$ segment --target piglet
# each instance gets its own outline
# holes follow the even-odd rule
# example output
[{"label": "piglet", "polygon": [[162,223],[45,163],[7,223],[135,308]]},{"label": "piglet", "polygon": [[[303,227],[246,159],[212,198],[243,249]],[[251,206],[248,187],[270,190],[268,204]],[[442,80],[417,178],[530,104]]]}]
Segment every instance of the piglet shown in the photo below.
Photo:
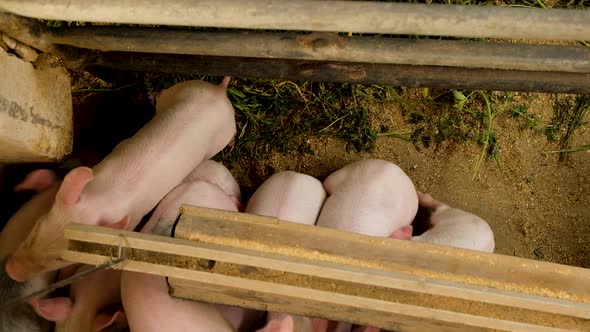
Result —
[{"label": "piglet", "polygon": [[[45,299],[35,299],[31,303],[36,312],[45,319],[61,324],[61,328],[63,332],[94,331],[102,331],[116,324],[126,325],[126,319],[122,309],[120,294],[121,271],[115,270],[101,270],[73,283],[70,287],[69,297],[57,297]],[[82,265],[73,273],[80,273],[93,267],[86,265]]]},{"label": "piglet", "polygon": [[372,159],[352,163],[333,173],[324,180],[323,185],[329,196],[323,207],[317,223],[318,226],[331,228],[373,236],[386,237],[395,232],[402,238],[411,234],[411,224],[418,209],[418,200],[416,191],[410,178],[396,165],[388,161]]},{"label": "piglet", "polygon": [[[134,331],[148,332],[153,331],[220,331],[251,331],[250,327],[262,313],[236,307],[224,306],[172,298],[168,292],[168,288],[165,278],[146,274],[124,271],[121,286],[123,303],[130,327]],[[220,164],[212,161],[204,161],[161,201],[142,231],[169,236],[181,204],[186,204],[233,211],[237,211],[240,194],[239,187],[237,183],[226,168]]]},{"label": "piglet", "polygon": [[413,240],[454,247],[479,251],[493,253],[495,245],[493,232],[487,222],[475,215],[459,209],[453,208],[441,202],[434,199],[430,194],[418,193],[419,202],[421,206],[430,210],[431,214],[429,221],[431,228],[422,234],[411,238]]},{"label": "piglet", "polygon": [[[311,176],[289,171],[285,171],[273,175],[259,187],[250,199],[246,207],[247,213],[279,218],[283,220],[310,225],[314,225],[316,222],[327,196],[321,182]],[[275,312],[268,312],[267,317],[267,324],[256,332],[286,332],[325,331],[323,324],[327,326],[327,321],[283,313]]]},{"label": "piglet", "polygon": [[120,228],[134,229],[143,217],[192,170],[202,161],[211,157],[225,147],[235,135],[236,129],[233,108],[225,93],[229,78],[225,78],[222,84],[216,87],[203,81],[189,81],[178,84],[163,92],[156,105],[157,115],[131,138],[119,144],[110,155],[93,168],[78,167],[67,174],[58,190],[55,202],[48,213],[39,220],[28,237],[9,260],[6,269],[11,278],[22,281],[47,271],[56,270],[71,264],[60,259],[67,243],[63,235],[65,226],[71,222]]},{"label": "piglet", "polygon": [[[323,187],[329,196],[321,208],[317,221],[316,226],[333,228],[344,231],[355,232],[367,235],[386,237],[393,233],[395,238],[404,239],[411,239],[411,223],[418,209],[418,201],[415,189],[411,181],[400,168],[392,163],[381,160],[363,160],[351,164],[333,173],[324,180]],[[267,324],[260,332],[349,332],[353,329],[351,324],[279,313],[269,313],[269,319]],[[316,196],[315,191],[303,188],[291,194],[291,201],[283,202],[278,199],[279,195],[265,197],[271,206],[273,202],[280,202],[287,205],[293,202],[310,200],[313,196],[319,202],[324,201]],[[306,213],[305,205],[300,204],[285,210],[289,211],[298,209]],[[287,191],[286,186],[277,186],[276,192]],[[249,212],[250,202],[245,210]],[[315,209],[308,213],[318,213]]]},{"label": "piglet", "polygon": [[[18,246],[27,236],[38,219],[49,211],[60,183],[53,171],[47,170],[37,170],[28,174],[24,180],[14,188],[15,191],[26,190],[32,190],[37,193],[12,216],[0,234],[0,257],[5,257],[0,260],[0,306],[6,302],[41,289],[54,280],[55,274],[48,274],[34,278],[25,282],[16,282],[7,275],[5,268],[6,257],[16,250]],[[49,331],[51,327],[50,323],[39,316],[26,301],[7,308],[0,309],[0,332],[40,332]]]},{"label": "piglet", "polygon": [[[420,206],[429,210],[430,215],[429,224],[429,229],[421,235],[412,237],[412,240],[420,241],[466,249],[492,253],[494,249],[494,238],[492,230],[486,222],[477,216],[458,209],[452,208],[445,204],[432,198],[432,195],[417,192]],[[379,332],[379,329],[372,327],[360,327],[357,332]],[[390,236],[396,238],[395,233]]]},{"label": "piglet", "polygon": [[4,257],[12,254],[25,239],[39,218],[46,214],[50,209],[53,203],[58,189],[61,182],[52,170],[40,169],[31,172],[26,176],[24,180],[15,187],[13,191],[32,190],[36,194],[18,210],[9,220],[6,225],[0,233],[0,257]]},{"label": "piglet", "polygon": [[241,193],[239,185],[226,167],[219,163],[212,160],[205,160],[194,169],[171,191],[161,200],[147,222],[143,227],[141,232],[148,233],[154,233],[167,236],[171,236],[171,230],[180,208],[182,204],[196,205],[233,211],[237,206],[241,205]]},{"label": "piglet", "polygon": [[[318,226],[333,228],[343,231],[353,232],[373,236],[386,237],[390,236],[402,240],[410,239],[412,230],[411,224],[418,210],[418,199],[414,185],[407,175],[396,165],[388,161],[372,159],[352,163],[333,173],[325,179],[323,184],[329,196],[323,207],[317,223]],[[327,332],[351,332],[352,324],[340,322],[329,322]]]},{"label": "piglet", "polygon": [[290,171],[285,171],[274,174],[261,185],[255,192],[249,200],[246,209],[247,213],[279,218],[283,220],[305,224],[314,225],[316,222],[327,195],[320,181],[310,176]]}]

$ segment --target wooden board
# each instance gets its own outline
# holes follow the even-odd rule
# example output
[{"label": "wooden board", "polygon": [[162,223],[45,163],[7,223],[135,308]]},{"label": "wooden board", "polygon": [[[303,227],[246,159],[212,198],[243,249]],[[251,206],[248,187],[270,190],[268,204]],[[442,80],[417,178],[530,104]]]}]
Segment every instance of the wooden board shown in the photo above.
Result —
[{"label": "wooden board", "polygon": [[66,237],[70,239],[70,250],[64,255],[64,259],[91,264],[101,263],[109,257],[124,254],[127,259],[121,269],[168,276],[172,294],[184,298],[340,320],[402,331],[590,331],[590,304],[588,300],[588,270],[571,267],[420,243],[375,238],[245,214],[184,206],[174,231],[174,238],[77,225],[68,226]]},{"label": "wooden board", "polygon": [[157,28],[97,27],[50,28],[42,37],[48,43],[72,46],[103,51],[108,51],[196,55],[251,58],[283,59],[317,61],[332,61],[361,63],[419,65],[516,70],[590,73],[590,48],[579,46],[535,45],[513,43],[479,42],[459,40],[440,40],[382,37],[341,36],[334,33],[317,33],[307,34],[254,32],[229,32],[225,31],[211,32]]},{"label": "wooden board", "polygon": [[297,224],[272,218],[197,207],[183,206],[180,217],[175,229],[174,237],[244,249],[252,249],[315,261],[407,274],[417,277],[432,278],[481,286],[533,295],[580,301],[590,304],[590,270],[576,267],[495,254],[491,254],[431,244],[374,237],[313,226]]},{"label": "wooden board", "polygon": [[[199,260],[185,257],[172,257],[144,250],[134,250],[127,253],[127,261],[120,266],[123,270],[147,273],[170,277],[171,293],[175,296],[188,299],[239,306],[260,310],[281,311],[316,317],[346,321],[400,331],[512,331],[533,332],[584,331],[587,327],[587,320],[570,319],[556,315],[547,315],[531,311],[527,316],[538,323],[528,323],[499,319],[495,317],[483,316],[383,300],[309,288],[303,288],[274,282],[274,280],[264,281],[255,280],[199,270]],[[86,243],[74,242],[70,249],[63,257],[67,260],[89,264],[101,264],[118,250],[118,246],[90,246]],[[100,234],[98,241],[120,243],[121,235],[125,237],[127,248],[148,246],[159,247],[160,245],[138,233],[130,234],[119,233],[118,236],[111,237]],[[219,256],[210,252],[197,255],[204,257],[213,257],[231,260],[231,254],[218,252]],[[545,323],[555,326],[565,324],[565,328],[558,328],[540,324],[539,314],[544,315]],[[235,258],[249,263],[247,259],[239,256]],[[70,232],[68,237],[78,237],[74,233]],[[175,239],[171,242],[165,241],[168,245],[180,240]],[[135,234],[144,239],[137,241]],[[94,236],[96,232],[84,234]],[[471,309],[467,304],[466,309]]]},{"label": "wooden board", "polygon": [[87,69],[100,76],[111,69],[122,70],[204,75],[389,85],[394,86],[536,92],[573,93],[589,94],[588,51],[585,47],[515,44],[501,44],[472,42],[361,37],[342,37],[334,38],[335,34],[313,34],[309,36],[298,34],[248,33],[244,36],[236,32],[203,32],[192,30],[173,30],[161,28],[99,27],[63,28],[51,28],[35,20],[0,12],[0,31],[26,44],[60,58],[65,65],[74,70]]},{"label": "wooden board", "polygon": [[[107,69],[169,73],[254,78],[263,78],[288,80],[387,85],[391,86],[467,89],[473,90],[480,89],[505,91],[567,93],[590,94],[590,73],[578,73],[539,71],[514,71],[508,70],[408,65],[360,63],[325,61],[304,61],[298,60],[187,55],[155,54],[124,52],[105,52],[89,58],[84,67],[99,74]],[[67,55],[70,60],[77,58]]]}]

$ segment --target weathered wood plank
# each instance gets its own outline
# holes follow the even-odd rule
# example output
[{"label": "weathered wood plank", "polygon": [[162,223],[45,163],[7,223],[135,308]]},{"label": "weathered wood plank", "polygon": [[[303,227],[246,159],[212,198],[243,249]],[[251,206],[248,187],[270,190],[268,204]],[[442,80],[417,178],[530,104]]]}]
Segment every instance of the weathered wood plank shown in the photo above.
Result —
[{"label": "weathered wood plank", "polygon": [[[267,282],[234,277],[225,275],[185,269],[142,261],[136,261],[137,257],[131,257],[121,266],[124,270],[147,273],[164,276],[170,276],[169,282],[173,296],[207,302],[234,305],[260,310],[267,310],[288,312],[315,317],[347,321],[353,323],[377,326],[403,332],[410,331],[518,331],[526,332],[541,331],[551,332],[566,331],[581,331],[585,329],[564,329],[534,324],[517,322],[484,316],[431,308],[319,290],[295,287],[274,282]],[[109,258],[104,256],[73,251],[69,251],[63,256],[68,260],[90,264],[100,264]]]},{"label": "weathered wood plank", "polygon": [[[288,312],[315,317],[340,320],[402,331],[489,331],[493,330],[516,331],[544,331],[551,332],[577,330],[583,331],[587,326],[586,320],[573,320],[559,316],[533,312],[525,313],[516,309],[506,309],[517,311],[512,317],[518,321],[497,318],[499,314],[490,315],[481,310],[481,306],[471,307],[475,303],[468,303],[463,307],[467,312],[404,303],[402,298],[396,299],[401,301],[385,301],[376,297],[370,297],[308,287],[303,288],[277,282],[276,275],[267,281],[250,279],[217,273],[211,273],[196,269],[197,263],[193,261],[193,268],[189,269],[173,259],[157,253],[142,251],[134,251],[120,267],[125,270],[167,276],[173,296],[202,301],[240,306],[260,310],[267,310]],[[100,252],[100,255],[72,250],[65,253],[64,258],[73,261],[89,264],[100,264],[109,259],[109,252],[95,246],[92,252]],[[546,325],[520,321],[527,317],[534,322],[545,322],[550,325],[566,324],[567,328],[550,327]],[[430,304],[438,303],[444,306],[448,303],[438,298]],[[72,249],[83,249],[78,242]],[[374,288],[372,293],[379,293]]]},{"label": "weathered wood plank", "polygon": [[571,72],[590,73],[590,48],[579,46],[534,45],[526,44],[440,40],[378,37],[351,37],[328,33],[298,34],[254,32],[206,32],[191,30],[152,28],[104,27],[71,27],[73,28],[52,29],[43,37],[47,42],[103,51],[114,51],[235,57],[348,62],[355,63],[394,64],[440,66],[517,70]]},{"label": "weathered wood plank", "polygon": [[344,32],[397,34],[520,39],[559,40],[584,40],[590,36],[590,11],[529,8],[514,8],[495,6],[480,6],[436,5],[368,1],[285,0],[171,0],[164,2],[152,0],[142,1],[140,7],[134,0],[97,0],[90,4],[85,0],[0,0],[0,8],[19,15],[44,19],[110,23],[149,24],[256,29]]},{"label": "weathered wood plank", "polygon": [[[329,82],[375,84],[414,87],[499,90],[506,91],[573,93],[590,94],[590,73],[568,72],[564,70],[585,71],[587,60],[587,49],[574,47],[564,56],[563,50],[571,49],[551,46],[531,46],[515,45],[512,59],[509,50],[513,46],[505,45],[497,49],[490,42],[487,46],[471,42],[465,52],[453,51],[443,44],[442,48],[421,43],[413,46],[411,39],[400,43],[387,46],[400,52],[380,52],[384,57],[380,61],[392,61],[403,62],[410,59],[405,53],[420,53],[420,50],[439,48],[438,53],[450,55],[445,58],[428,52],[414,56],[415,62],[434,63],[438,61],[451,65],[466,61],[463,65],[532,69],[536,67],[541,71],[495,69],[373,63],[273,58],[273,53],[250,48],[239,47],[233,48],[244,55],[255,54],[268,58],[174,54],[154,54],[133,52],[101,52],[53,42],[68,42],[69,29],[62,32],[47,27],[34,20],[0,12],[0,30],[22,42],[60,57],[68,67],[77,70],[85,68],[101,73],[106,69],[244,77],[316,81]],[[161,34],[161,29],[146,29],[155,40],[145,49],[134,43],[137,36],[127,36],[127,32],[136,30],[121,29],[119,33],[124,37],[121,45],[103,36],[94,41],[85,42],[76,39],[76,32],[88,30],[83,29],[72,33],[76,45],[90,47],[96,42],[101,49],[118,49],[126,47],[131,50],[188,53],[211,49],[208,54],[225,54],[231,51],[231,45],[226,39],[212,40],[202,47],[203,40],[194,43],[183,39],[186,31],[177,31],[180,37],[168,40],[173,35]],[[281,52],[286,57],[329,59],[335,54],[323,47],[296,55],[296,41],[276,41],[278,46],[285,44],[294,46]],[[355,50],[345,49],[334,52],[353,59],[360,54]],[[553,62],[557,71],[547,71]],[[483,47],[490,51],[487,57]],[[265,44],[257,41],[251,45]],[[561,69],[559,59],[564,59]],[[319,45],[325,44],[320,37]],[[105,33],[112,28],[104,28]],[[368,43],[363,38],[361,44]],[[545,63],[550,65],[543,69]],[[451,45],[459,45],[449,41]]]},{"label": "weathered wood plank", "polygon": [[[577,302],[514,293],[492,289],[486,289],[430,278],[418,278],[394,272],[385,272],[373,269],[363,269],[322,262],[311,262],[286,256],[227,248],[219,245],[199,244],[167,240],[157,237],[152,240],[136,238],[135,234],[131,237],[125,235],[125,247],[141,250],[141,255],[136,251],[128,252],[126,257],[132,260],[152,261],[181,267],[231,275],[240,271],[248,271],[246,278],[264,280],[271,275],[273,282],[291,284],[303,283],[308,287],[323,288],[322,283],[329,284],[339,283],[349,288],[351,284],[356,293],[362,293],[368,296],[384,297],[398,301],[404,298],[407,303],[420,304],[433,299],[432,295],[447,298],[461,299],[452,302],[458,307],[464,306],[463,311],[469,310],[468,302],[473,301],[492,304],[508,305],[543,312],[550,312],[584,318],[590,318],[590,306]],[[101,234],[75,231],[70,229],[67,235],[70,239],[87,238],[82,241],[71,241],[70,250],[89,252],[96,249],[107,256],[117,255],[115,250],[121,242],[121,238],[112,234]],[[406,289],[428,295],[419,300],[406,293]],[[206,268],[207,264],[194,257],[203,257],[217,262],[210,268]],[[103,243],[107,246],[92,247],[88,245],[88,235],[96,243]],[[279,276],[288,273],[291,277],[276,277],[274,270],[279,270]],[[149,257],[140,256],[149,251],[153,253]],[[381,295],[369,295],[378,290]],[[305,276],[314,276],[313,281]],[[432,301],[428,305],[432,306],[436,303]]]},{"label": "weathered wood plank", "polygon": [[482,89],[503,91],[542,92],[590,94],[590,73],[576,73],[537,71],[514,71],[506,70],[403,65],[293,60],[278,59],[224,57],[189,55],[152,54],[118,52],[105,52],[88,59],[85,65],[88,70],[100,71],[105,69],[170,73],[257,78],[283,79],[299,81],[311,81],[389,85],[393,86],[468,89]]},{"label": "weathered wood plank", "polygon": [[[588,300],[588,270],[427,244],[372,237],[286,222],[271,218],[224,211],[184,206],[173,232],[174,238],[77,225],[70,225],[66,231],[66,238],[70,239],[70,250],[64,254],[64,259],[93,264],[112,256],[124,255],[127,260],[120,268],[168,276],[174,294],[198,300],[328,318],[404,331],[421,331],[414,323],[418,317],[426,317],[437,322],[426,322],[423,331],[442,327],[448,331],[492,329],[511,331],[590,331],[590,304]],[[358,316],[350,315],[350,310],[359,312]]]},{"label": "weathered wood plank", "polygon": [[0,108],[0,162],[27,162],[56,161],[61,159],[70,152],[72,147],[73,133],[71,91],[69,76],[65,68],[36,68],[30,63],[9,54],[0,48]]},{"label": "weathered wood plank", "polygon": [[313,226],[296,224],[273,218],[240,214],[218,210],[187,206],[183,206],[179,220],[174,231],[174,237],[244,249],[252,249],[315,261],[408,274],[413,276],[458,282],[527,294],[564,299],[570,299],[590,303],[590,270],[576,267],[524,259],[516,257],[485,253],[431,244],[372,237]]},{"label": "weathered wood plank", "polygon": [[207,282],[191,281],[169,278],[172,296],[201,301],[226,304],[262,310],[285,312],[307,316],[348,322],[361,325],[372,326],[399,332],[483,331],[542,332],[577,331],[575,327],[571,329],[558,328],[453,312],[391,302],[377,301],[366,298],[298,288],[290,288],[272,283],[244,283],[243,279],[222,281],[211,285],[207,276]]},{"label": "weathered wood plank", "polygon": [[[342,320],[352,320],[361,324],[365,323],[374,326],[386,326],[397,331],[489,331],[489,329],[473,327],[467,327],[461,324],[441,323],[431,319],[416,318],[414,309],[419,311],[423,308],[394,304],[383,310],[383,302],[375,303],[382,308],[378,315],[367,314],[367,308],[359,308],[355,305],[356,299],[350,296],[339,297],[338,300],[351,305],[345,306],[338,303],[334,304],[328,292],[305,292],[301,295],[310,296],[309,300],[289,297],[294,291],[299,292],[298,288],[277,285],[272,283],[252,281],[234,277],[196,271],[192,271],[155,264],[128,260],[121,266],[122,270],[146,273],[163,276],[169,276],[169,281],[175,285],[170,291],[173,296],[213,303],[224,303],[259,310],[290,311],[289,303],[293,304],[300,303],[303,310],[299,313],[315,317],[322,317],[327,308],[331,312],[326,318],[338,319],[343,314]],[[67,260],[89,264],[101,264],[108,258],[104,256],[73,251],[67,251],[63,257]],[[428,310],[423,313],[447,319],[446,313],[435,310]],[[392,314],[392,308],[399,311],[413,313],[409,315]],[[277,290],[279,294],[273,297],[265,292],[269,289]],[[538,331],[555,332],[564,330],[550,328],[546,330],[533,330]],[[206,280],[206,283],[200,284],[196,280]]]}]

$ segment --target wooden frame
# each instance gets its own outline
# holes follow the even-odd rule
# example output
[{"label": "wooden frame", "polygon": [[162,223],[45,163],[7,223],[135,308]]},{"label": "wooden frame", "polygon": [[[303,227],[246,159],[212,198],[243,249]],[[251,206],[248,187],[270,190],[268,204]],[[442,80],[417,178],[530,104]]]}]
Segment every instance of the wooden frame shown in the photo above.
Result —
[{"label": "wooden frame", "polygon": [[164,2],[153,0],[143,0],[141,6],[134,0],[94,0],[90,6],[87,0],[0,0],[0,9],[22,16],[55,20],[131,24],[145,24],[252,29],[315,31],[393,34],[493,38],[545,40],[586,40],[590,35],[590,12],[581,10],[544,9],[537,8],[514,8],[495,6],[469,6],[435,5],[367,1],[311,0],[169,0]]},{"label": "wooden frame", "polygon": [[127,259],[121,269],[168,276],[172,295],[183,298],[320,317],[402,331],[582,331],[590,329],[590,271],[581,268],[415,242],[371,237],[282,221],[277,219],[210,209],[183,206],[171,238],[73,224],[66,229],[66,238],[70,239],[70,247],[63,257],[68,260],[90,264],[102,263],[111,256],[124,255]]},{"label": "wooden frame", "polygon": [[[120,0],[97,0],[90,6],[84,0],[0,0],[0,31],[25,44],[62,58],[67,66],[73,69],[87,68],[99,73],[105,68],[113,69],[302,80],[397,85],[412,87],[446,88],[590,94],[590,48],[558,45],[537,45],[450,40],[420,40],[401,38],[339,35],[335,32],[384,34],[575,41],[590,38],[590,11],[576,10],[411,4],[367,1],[301,0],[284,1],[270,0],[172,0],[165,3],[146,0],[138,7],[134,1]],[[44,19],[69,20],[129,24],[150,24],[247,29],[292,30],[298,33],[242,31],[212,31],[170,29],[162,27],[81,27],[51,28],[23,16]],[[300,34],[311,30],[313,34]]]},{"label": "wooden frame", "polygon": [[542,45],[454,40],[411,39],[407,38],[344,36],[332,33],[271,33],[252,31],[227,31],[209,32],[161,28],[107,27],[89,27],[56,28],[48,30],[44,37],[48,43],[98,50],[104,52],[132,52],[158,54],[173,54],[249,58],[298,60],[303,61],[336,61],[340,62],[478,68],[535,71],[551,71],[581,73],[590,73],[590,47]]},{"label": "wooden frame", "polygon": [[233,77],[262,78],[309,81],[390,85],[393,86],[468,89],[485,89],[503,91],[543,92],[590,94],[590,73],[573,73],[538,71],[519,71],[488,69],[443,67],[439,66],[421,66],[386,64],[376,64],[337,62],[247,58],[134,53],[122,52],[104,52],[91,59],[86,68],[100,73],[106,69],[191,74],[203,74],[217,76],[229,75]]}]

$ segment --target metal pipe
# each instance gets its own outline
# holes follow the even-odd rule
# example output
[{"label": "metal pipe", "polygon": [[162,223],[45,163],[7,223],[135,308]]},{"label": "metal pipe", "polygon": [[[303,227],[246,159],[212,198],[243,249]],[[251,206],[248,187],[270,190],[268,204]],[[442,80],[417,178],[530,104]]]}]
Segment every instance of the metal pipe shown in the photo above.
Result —
[{"label": "metal pipe", "polygon": [[590,40],[590,10],[577,10],[526,8],[513,8],[497,6],[470,6],[398,3],[365,1],[291,0],[97,0],[90,2],[86,0],[0,0],[0,9],[20,15],[42,19],[106,23],[141,24],[283,30],[316,31],[443,36],[545,40]]},{"label": "metal pipe", "polygon": [[48,42],[104,51],[126,51],[152,53],[290,59],[297,60],[338,61],[347,62],[441,66],[540,71],[577,72],[590,73],[590,48],[578,46],[535,45],[525,44],[482,42],[439,40],[423,40],[380,37],[350,37],[329,33],[296,34],[290,33],[236,32],[209,32],[153,28],[104,27],[75,27],[48,31],[42,38]]}]

